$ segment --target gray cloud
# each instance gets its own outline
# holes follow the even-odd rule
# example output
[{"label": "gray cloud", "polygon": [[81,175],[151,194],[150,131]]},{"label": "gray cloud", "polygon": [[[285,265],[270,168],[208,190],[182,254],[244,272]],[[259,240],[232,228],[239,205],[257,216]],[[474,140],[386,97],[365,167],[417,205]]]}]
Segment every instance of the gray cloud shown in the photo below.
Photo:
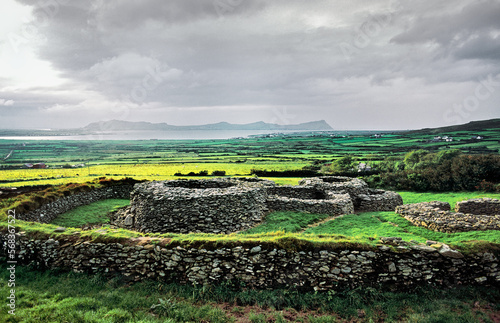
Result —
[{"label": "gray cloud", "polygon": [[[463,93],[473,93],[479,79],[500,74],[499,54],[500,44],[500,2],[491,0],[460,0],[446,3],[427,0],[415,2],[353,0],[348,2],[319,0],[307,1],[216,0],[212,1],[179,0],[119,1],[60,1],[50,12],[35,1],[17,0],[33,7],[36,19],[31,23],[44,38],[32,44],[36,57],[47,62],[63,81],[57,85],[13,91],[0,79],[0,99],[12,99],[20,110],[8,109],[13,120],[21,109],[31,109],[33,124],[37,122],[50,127],[58,116],[67,116],[75,126],[105,118],[122,118],[183,124],[225,121],[242,122],[279,120],[284,108],[291,117],[281,117],[282,122],[299,122],[324,118],[334,125],[350,128],[406,128],[441,125],[449,122],[443,116],[455,102],[461,102]],[[481,117],[497,117],[498,89],[476,112],[462,118],[464,122]],[[0,127],[11,125],[3,122]]]}]

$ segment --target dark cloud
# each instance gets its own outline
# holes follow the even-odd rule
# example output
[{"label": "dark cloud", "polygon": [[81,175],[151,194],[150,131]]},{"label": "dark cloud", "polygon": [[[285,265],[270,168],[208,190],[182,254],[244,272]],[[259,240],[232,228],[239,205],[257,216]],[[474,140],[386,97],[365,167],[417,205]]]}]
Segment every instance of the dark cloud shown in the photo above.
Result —
[{"label": "dark cloud", "polygon": [[[461,102],[463,93],[473,93],[479,79],[500,73],[499,55],[500,39],[500,2],[491,0],[458,0],[454,3],[425,0],[416,2],[355,0],[347,2],[323,0],[305,1],[221,0],[199,1],[192,0],[52,1],[58,4],[47,9],[37,1],[17,0],[33,8],[34,19],[31,23],[43,38],[32,45],[35,57],[47,62],[62,81],[52,87],[41,83],[38,89],[11,90],[0,78],[0,99],[11,99],[21,106],[31,107],[36,120],[49,125],[56,115],[74,117],[74,123],[86,123],[102,118],[122,118],[156,120],[155,113],[166,123],[202,123],[206,120],[240,122],[279,120],[280,108],[293,112],[297,121],[323,119],[336,123],[342,117],[347,121],[338,123],[350,128],[398,128],[396,120],[405,128],[438,125],[448,122],[442,115],[456,102]],[[498,99],[497,90],[475,114],[490,114]]]}]

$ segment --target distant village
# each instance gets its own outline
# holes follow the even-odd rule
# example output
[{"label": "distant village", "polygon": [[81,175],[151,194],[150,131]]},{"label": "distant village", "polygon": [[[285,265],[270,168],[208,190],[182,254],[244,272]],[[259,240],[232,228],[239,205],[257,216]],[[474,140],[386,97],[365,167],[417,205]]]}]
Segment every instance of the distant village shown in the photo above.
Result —
[{"label": "distant village", "polygon": [[[449,136],[436,136],[432,139],[428,141],[431,142],[452,142],[454,141],[453,137]],[[479,135],[475,135],[470,138],[472,140],[483,140],[484,138],[484,137]]]}]

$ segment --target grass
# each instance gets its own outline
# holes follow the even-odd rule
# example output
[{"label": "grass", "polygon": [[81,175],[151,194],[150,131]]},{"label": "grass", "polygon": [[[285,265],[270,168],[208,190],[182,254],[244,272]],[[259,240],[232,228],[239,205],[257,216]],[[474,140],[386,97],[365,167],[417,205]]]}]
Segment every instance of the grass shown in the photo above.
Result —
[{"label": "grass", "polygon": [[87,205],[81,206],[62,214],[52,221],[51,224],[66,227],[79,227],[86,224],[109,223],[109,213],[120,207],[126,206],[130,204],[130,200],[126,199],[107,199]]},{"label": "grass", "polygon": [[[35,271],[19,265],[16,269],[16,316],[10,315],[5,301],[0,306],[0,321],[5,322],[149,322],[235,322],[244,320],[252,322],[335,322],[358,321],[361,312],[364,316],[362,321],[407,322],[494,322],[500,311],[500,290],[480,287],[466,287],[441,290],[430,287],[417,288],[408,293],[395,293],[374,288],[360,288],[338,292],[301,292],[291,289],[263,290],[251,290],[230,282],[217,286],[197,286],[170,284],[151,281],[144,281],[130,285],[126,284],[118,277],[108,279],[101,275],[91,275],[54,271]],[[11,293],[7,283],[10,275],[3,260],[0,266],[0,295],[6,297]]]},{"label": "grass", "polygon": [[470,242],[479,241],[490,243],[500,244],[500,232],[495,230],[449,233],[435,232],[421,227],[417,227],[413,225],[408,221],[393,212],[367,212],[359,214],[350,214],[327,222],[316,227],[310,228],[304,231],[305,234],[324,235],[341,235],[349,237],[360,242],[370,243],[377,242],[380,237],[400,237],[407,241],[413,240],[424,243],[427,239],[453,245],[465,251],[473,247],[479,245]]},{"label": "grass", "polygon": [[271,232],[279,231],[288,232],[299,232],[305,229],[306,227],[329,217],[329,215],[320,214],[316,214],[293,212],[274,212],[266,216],[266,217],[262,224],[256,227],[250,229],[243,232],[245,234],[253,234]]},{"label": "grass", "polygon": [[410,204],[414,203],[435,201],[436,200],[450,203],[452,210],[454,210],[456,202],[470,199],[488,197],[498,199],[500,199],[500,193],[473,192],[428,192],[424,193],[414,192],[398,192],[402,197],[405,204]]}]

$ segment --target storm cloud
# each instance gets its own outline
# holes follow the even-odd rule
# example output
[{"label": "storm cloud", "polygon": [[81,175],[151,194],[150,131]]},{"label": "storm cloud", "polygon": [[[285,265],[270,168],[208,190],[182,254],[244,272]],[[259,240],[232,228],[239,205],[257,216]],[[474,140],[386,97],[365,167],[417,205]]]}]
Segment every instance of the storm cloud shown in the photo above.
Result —
[{"label": "storm cloud", "polygon": [[247,0],[154,0],[138,1],[4,0],[0,6],[0,71],[0,128],[56,128],[79,127],[95,121],[112,119],[159,122],[182,125],[225,121],[239,123],[262,121],[286,124],[324,119],[336,129],[405,129],[437,126],[500,117],[500,3],[496,0],[461,0],[445,3],[428,0],[415,2],[355,0],[351,1]]}]

